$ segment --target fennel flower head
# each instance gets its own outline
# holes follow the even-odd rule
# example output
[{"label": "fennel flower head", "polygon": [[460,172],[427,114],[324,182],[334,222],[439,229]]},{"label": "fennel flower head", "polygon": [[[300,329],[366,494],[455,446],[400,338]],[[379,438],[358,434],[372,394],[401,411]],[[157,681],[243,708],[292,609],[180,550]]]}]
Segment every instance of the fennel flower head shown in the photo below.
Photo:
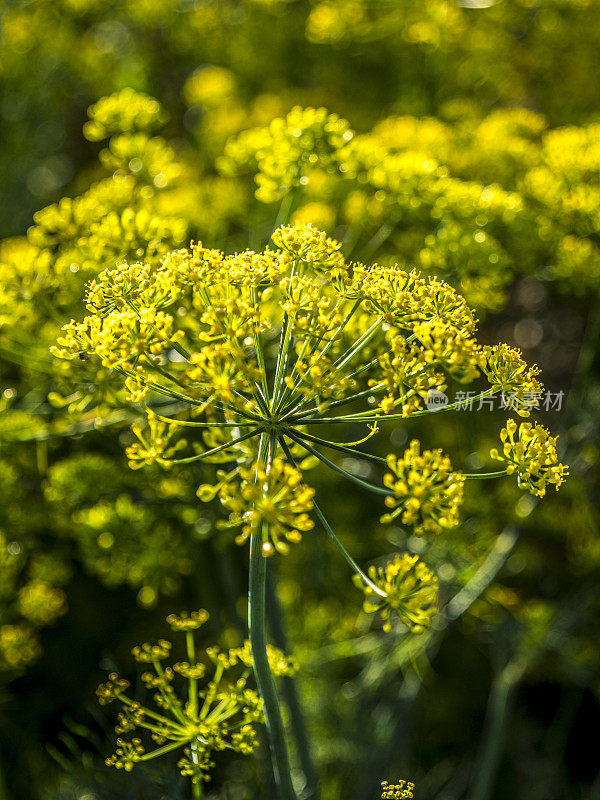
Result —
[{"label": "fennel flower head", "polygon": [[[115,753],[106,759],[106,765],[129,772],[136,766],[176,750],[180,756],[177,765],[182,775],[188,777],[196,784],[209,780],[214,754],[226,750],[248,755],[257,747],[256,725],[264,723],[263,702],[258,693],[249,683],[252,671],[253,657],[250,642],[246,641],[239,647],[224,650],[215,645],[201,650],[196,643],[195,633],[209,618],[209,613],[202,609],[189,614],[169,615],[167,621],[173,631],[184,636],[186,660],[165,664],[170,657],[172,646],[170,641],[161,638],[156,644],[146,643],[131,649],[135,660],[147,669],[141,676],[141,683],[152,693],[150,707],[144,706],[128,695],[129,681],[113,673],[97,689],[98,700],[102,706],[117,700],[121,707],[115,731],[117,735]],[[269,646],[267,654],[272,673],[279,676],[292,676],[298,668],[295,660],[287,657],[280,649]]]},{"label": "fennel flower head", "polygon": [[[429,392],[446,390],[449,378],[464,384],[482,380],[482,396],[499,390],[511,397],[514,412],[526,417],[542,389],[536,369],[525,364],[519,352],[506,346],[481,347],[476,338],[476,319],[464,299],[448,284],[391,266],[346,263],[339,243],[307,224],[278,228],[272,236],[273,248],[230,255],[198,245],[169,253],[158,266],[124,263],[106,271],[88,285],[85,299],[88,315],[66,325],[54,353],[66,359],[91,358],[116,378],[118,401],[143,410],[147,423],[133,425],[136,440],[126,451],[133,468],[156,462],[165,466],[197,462],[215,465],[214,479],[198,487],[199,498],[206,501],[218,496],[239,543],[259,536],[264,556],[285,552],[313,528],[315,519],[331,532],[305,479],[306,468],[319,462],[384,499],[388,509],[384,522],[396,518],[418,535],[434,535],[457,525],[465,478],[440,450],[422,450],[417,440],[403,453],[380,458],[356,449],[385,423],[429,414],[426,401]],[[372,460],[381,471],[381,483],[361,479],[338,464],[340,452]],[[360,442],[322,437],[323,429],[344,431],[350,423],[364,429]]]}]

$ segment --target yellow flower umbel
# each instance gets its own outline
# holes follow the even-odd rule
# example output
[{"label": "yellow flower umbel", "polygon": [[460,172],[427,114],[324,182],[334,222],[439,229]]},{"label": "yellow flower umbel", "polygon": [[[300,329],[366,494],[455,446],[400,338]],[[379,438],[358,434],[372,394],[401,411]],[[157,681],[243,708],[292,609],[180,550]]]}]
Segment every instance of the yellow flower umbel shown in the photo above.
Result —
[{"label": "yellow flower umbel", "polygon": [[[310,462],[323,464],[355,484],[384,498],[389,510],[383,520],[394,520],[418,534],[435,534],[457,525],[465,477],[440,450],[423,450],[415,439],[402,456],[377,457],[356,447],[379,432],[382,425],[429,414],[426,402],[429,391],[444,391],[451,380],[467,384],[487,376],[478,398],[500,391],[512,394],[518,413],[527,413],[541,389],[535,367],[529,367],[517,351],[503,345],[481,348],[476,337],[476,318],[464,299],[446,283],[392,266],[347,263],[340,244],[309,224],[277,228],[272,237],[275,248],[227,255],[199,244],[167,254],[159,264],[121,264],[100,274],[86,290],[87,317],[67,324],[54,354],[74,361],[94,359],[112,375],[114,402],[147,413],[147,428],[136,421],[133,428],[137,441],[126,450],[132,467],[155,462],[166,467],[197,462],[217,466],[216,480],[199,488],[198,497],[208,501],[218,495],[229,517],[226,527],[241,527],[236,542],[255,541],[261,555],[284,553],[312,527],[315,516],[368,586],[370,581],[345,552],[325,520],[303,475]],[[369,460],[382,472],[380,482],[360,478],[326,455],[327,450]],[[323,424],[342,431],[348,423],[365,426],[360,443],[320,437]]]},{"label": "yellow flower umbel", "polygon": [[365,593],[364,611],[368,613],[379,612],[384,621],[384,631],[392,631],[391,615],[396,614],[412,633],[421,633],[430,623],[437,610],[436,606],[437,596],[437,579],[428,567],[416,556],[398,555],[384,567],[371,566],[368,571],[368,575],[373,584],[369,585],[362,584],[358,576],[354,576],[354,581]]},{"label": "yellow flower umbel", "polygon": [[413,790],[415,787],[414,783],[402,780],[395,784],[391,784],[387,781],[382,781],[381,785],[382,791],[381,796],[381,800],[410,800],[414,797]]},{"label": "yellow flower umbel", "polygon": [[312,529],[314,524],[308,513],[312,510],[314,490],[302,483],[302,473],[280,458],[274,458],[269,471],[259,466],[240,470],[241,485],[239,490],[233,489],[231,483],[225,483],[219,492],[222,505],[230,511],[228,525],[235,527],[242,526],[242,532],[235,538],[238,544],[244,544],[252,534],[256,534],[263,524],[269,536],[269,540],[264,540],[262,546],[263,555],[268,556],[276,552],[287,553],[289,548],[285,540],[296,543],[302,540],[302,533]]},{"label": "yellow flower umbel", "polygon": [[554,485],[557,491],[568,475],[568,467],[559,463],[556,448],[557,437],[551,437],[546,429],[539,424],[521,423],[518,427],[518,434],[516,440],[517,424],[514,420],[508,420],[506,427],[499,433],[504,444],[502,455],[495,448],[490,451],[491,458],[506,462],[508,475],[516,472],[519,487],[527,489],[531,494],[542,498],[545,494],[547,485]]},{"label": "yellow flower umbel", "polygon": [[481,369],[489,380],[492,393],[502,393],[504,406],[513,410],[521,416],[529,416],[530,408],[539,408],[539,399],[544,388],[537,378],[540,372],[539,368],[534,365],[528,365],[523,359],[520,351],[504,344],[492,347],[483,347],[481,354]]},{"label": "yellow flower umbel", "polygon": [[[173,630],[185,634],[187,659],[167,667],[162,663],[170,656],[171,644],[166,640],[133,648],[133,655],[139,663],[152,665],[154,672],[144,672],[141,677],[146,688],[154,691],[155,708],[148,708],[133,700],[126,693],[130,683],[112,672],[107,683],[99,685],[97,695],[102,705],[118,699],[122,708],[115,731],[119,735],[136,732],[140,734],[128,740],[118,737],[115,753],[106,760],[107,764],[130,772],[134,766],[175,750],[182,752],[178,765],[182,775],[189,776],[194,784],[209,780],[209,771],[214,764],[212,757],[215,752],[233,750],[243,754],[250,754],[257,745],[255,725],[264,722],[263,704],[258,693],[247,685],[253,662],[249,641],[240,647],[224,651],[212,646],[202,651],[197,650],[194,632],[208,620],[208,613],[202,609],[189,615],[170,615],[167,620]],[[297,668],[294,661],[275,648],[269,648],[269,658],[272,671],[277,675],[292,675]],[[178,691],[177,683],[188,684],[183,695]],[[149,749],[142,736],[154,743],[153,749]]]},{"label": "yellow flower umbel", "polygon": [[309,183],[311,173],[317,165],[322,170],[344,174],[347,170],[344,155],[346,145],[353,139],[354,134],[347,121],[336,114],[329,114],[325,108],[303,108],[296,106],[283,118],[275,118],[268,127],[249,129],[227,143],[224,154],[218,164],[224,173],[234,174],[247,168],[256,169],[257,198],[265,202],[272,202],[282,197],[289,189]]},{"label": "yellow flower umbel", "polygon": [[443,455],[441,450],[420,452],[420,445],[417,440],[413,440],[401,459],[391,454],[386,460],[391,472],[384,476],[384,484],[393,491],[393,495],[386,497],[385,503],[392,511],[382,517],[382,522],[390,522],[399,517],[404,524],[413,525],[415,534],[435,534],[457,525],[459,508],[462,502],[464,478],[461,474],[453,471],[449,458]]}]

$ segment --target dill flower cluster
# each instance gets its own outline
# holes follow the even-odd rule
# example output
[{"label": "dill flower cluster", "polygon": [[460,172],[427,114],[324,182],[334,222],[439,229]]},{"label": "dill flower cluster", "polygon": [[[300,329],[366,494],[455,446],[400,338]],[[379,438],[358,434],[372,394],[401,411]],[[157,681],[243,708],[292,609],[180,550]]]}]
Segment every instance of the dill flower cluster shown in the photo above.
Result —
[{"label": "dill flower cluster", "polygon": [[568,475],[568,467],[559,463],[556,450],[557,437],[551,437],[543,426],[526,422],[519,424],[509,418],[505,428],[501,429],[500,436],[504,446],[501,455],[495,447],[490,453],[493,459],[507,463],[507,474],[516,473],[519,487],[527,489],[533,495],[540,497],[545,495],[547,485],[554,485],[557,491]]},{"label": "dill flower cluster", "polygon": [[150,131],[162,127],[167,120],[168,116],[157,100],[153,97],[129,88],[125,88],[120,91],[102,98],[88,109],[89,120],[84,127],[84,135],[91,141],[100,141],[118,133],[138,131]]},{"label": "dill flower cluster", "polygon": [[[141,674],[142,682],[148,690],[153,691],[154,707],[148,708],[128,696],[129,682],[114,673],[97,689],[98,701],[103,705],[116,700],[122,705],[115,730],[118,736],[115,753],[107,758],[106,764],[129,772],[137,765],[174,751],[182,752],[177,765],[182,775],[190,777],[193,784],[209,780],[214,753],[231,750],[244,754],[250,754],[257,746],[256,725],[264,722],[263,705],[258,692],[247,685],[253,662],[250,644],[247,640],[241,647],[222,650],[214,645],[201,651],[197,647],[194,632],[209,619],[208,611],[201,609],[190,614],[169,615],[167,621],[174,632],[181,633],[185,636],[186,659],[169,665],[164,663],[170,656],[172,644],[164,639],[155,644],[146,643],[133,648],[132,653],[138,663],[152,666],[153,670]],[[272,672],[277,675],[293,675],[297,668],[294,660],[287,657],[278,649],[269,646],[268,655]],[[153,742],[151,750],[142,736]],[[121,735],[137,733],[130,738],[124,739]],[[182,692],[179,684],[186,687]]]},{"label": "dill flower cluster", "polygon": [[481,361],[481,368],[488,379],[493,393],[502,393],[504,404],[520,415],[527,416],[530,409],[539,405],[539,398],[544,388],[537,378],[540,373],[539,367],[532,365],[526,365],[519,350],[504,344],[499,346],[482,348]]},{"label": "dill flower cluster", "polygon": [[442,450],[420,452],[420,442],[413,440],[401,459],[391,453],[386,460],[391,472],[384,475],[384,485],[393,490],[394,494],[385,498],[385,503],[392,511],[382,517],[382,522],[390,522],[398,516],[405,525],[413,525],[415,534],[437,534],[444,529],[455,527],[458,523],[458,515],[463,495],[464,477],[459,473],[453,472],[450,459],[442,454]]},{"label": "dill flower cluster", "polygon": [[[198,244],[167,254],[159,264],[122,264],[103,272],[87,286],[87,317],[68,323],[53,353],[76,363],[82,358],[94,361],[111,374],[116,402],[142,409],[148,422],[132,426],[136,441],[126,449],[131,466],[158,464],[166,467],[199,462],[217,466],[216,480],[197,489],[200,500],[218,497],[229,516],[224,526],[240,529],[236,542],[258,539],[264,556],[285,552],[314,526],[315,519],[341,547],[304,479],[309,462],[322,464],[367,491],[380,495],[390,510],[384,521],[396,520],[417,534],[435,534],[458,525],[465,477],[440,450],[423,450],[415,439],[402,456],[376,457],[358,448],[385,423],[430,414],[425,403],[430,390],[444,391],[450,379],[464,384],[487,377],[480,398],[500,388],[514,393],[518,412],[527,416],[541,389],[536,369],[526,365],[519,352],[505,346],[481,348],[476,338],[476,318],[462,297],[446,283],[395,267],[346,262],[339,243],[309,225],[281,227],[272,236],[275,249],[226,255]],[[325,454],[328,450],[367,459],[386,472],[380,484],[356,476]],[[365,435],[359,443],[327,439],[317,435],[324,424],[341,430],[349,423],[364,425]],[[158,401],[171,403],[172,414],[160,413]],[[363,583],[374,588],[371,579],[359,570]]]},{"label": "dill flower cluster", "polygon": [[[377,123],[371,131],[356,135],[345,120],[335,120],[345,133],[341,140],[319,136],[309,156],[295,145],[316,109],[295,107],[289,116],[278,116],[269,124],[235,133],[225,144],[225,155],[215,163],[224,174],[253,174],[259,187],[255,197],[266,204],[287,194],[286,201],[296,208],[292,217],[296,223],[306,219],[330,230],[337,223],[348,228],[351,247],[386,260],[418,265],[423,271],[442,274],[479,308],[497,310],[507,302],[507,288],[515,271],[531,274],[542,267],[578,293],[592,286],[600,268],[599,250],[593,238],[598,195],[594,125],[548,130],[544,116],[521,109],[502,109],[482,118],[476,114],[452,124],[436,119],[394,115]],[[286,170],[286,152],[292,152],[296,159],[290,171]],[[272,113],[282,114],[275,103]],[[329,112],[317,109],[324,119]]]},{"label": "dill flower cluster", "polygon": [[391,784],[387,781],[382,781],[381,786],[382,791],[381,796],[381,800],[412,800],[413,796],[413,791],[415,787],[414,783],[402,780],[395,784]]},{"label": "dill flower cluster", "polygon": [[311,170],[317,166],[322,170],[343,174],[347,169],[344,159],[344,149],[354,136],[348,122],[335,114],[331,114],[324,108],[294,106],[285,118],[275,118],[267,127],[250,129],[227,143],[223,157],[218,162],[219,167],[224,173],[235,174],[249,164],[256,170],[256,197],[264,202],[273,202],[282,197],[290,188],[309,184]]},{"label": "dill flower cluster", "polygon": [[278,457],[272,460],[269,471],[259,466],[240,468],[240,489],[226,482],[220,488],[219,495],[221,503],[230,513],[227,525],[233,527],[241,527],[241,532],[236,538],[236,543],[243,544],[264,525],[270,540],[263,543],[263,555],[270,555],[274,552],[286,553],[290,550],[287,542],[296,543],[302,540],[302,533],[311,530],[314,524],[309,514],[313,507],[314,490],[303,483],[302,472]]},{"label": "dill flower cluster", "polygon": [[406,554],[395,556],[393,560],[383,567],[370,566],[367,573],[372,583],[364,584],[358,576],[354,576],[354,581],[358,588],[362,588],[366,596],[363,608],[366,613],[378,612],[384,621],[383,629],[388,632],[392,630],[392,614],[396,615],[405,626],[413,633],[421,633],[430,623],[437,610],[436,606],[437,596],[437,579],[431,570],[416,556]]}]

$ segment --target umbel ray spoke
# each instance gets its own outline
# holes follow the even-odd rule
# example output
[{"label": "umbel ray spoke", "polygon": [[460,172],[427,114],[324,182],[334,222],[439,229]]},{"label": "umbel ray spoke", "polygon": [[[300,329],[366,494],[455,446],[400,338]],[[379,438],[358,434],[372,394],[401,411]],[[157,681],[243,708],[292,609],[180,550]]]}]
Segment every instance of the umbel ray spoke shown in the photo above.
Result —
[{"label": "umbel ray spoke", "polygon": [[197,455],[179,459],[163,459],[164,463],[175,464],[187,464],[195,462],[216,454],[240,443],[263,433],[264,429],[259,427],[252,430],[242,436],[236,437],[225,443]]},{"label": "umbel ray spoke", "polygon": [[[387,597],[386,593],[373,583],[346,550],[339,540],[316,502],[313,499],[313,506],[315,513],[327,535],[331,538],[334,543],[354,572],[360,576],[361,580],[377,594],[383,598]],[[287,458],[292,465],[297,468],[296,463],[283,437],[279,437],[279,442]]]},{"label": "umbel ray spoke", "polygon": [[383,496],[394,496],[394,491],[376,485],[362,479],[345,470],[331,461],[305,441],[304,441],[295,433],[289,429],[285,429],[283,434],[301,446],[327,466],[347,479],[367,490]]},{"label": "umbel ray spoke", "polygon": [[355,450],[356,445],[366,442],[373,434],[373,432],[359,442],[353,444],[347,443],[346,444],[325,440],[310,434],[305,431],[294,430],[295,434],[300,438],[346,454],[355,457],[367,459],[386,466],[387,459],[366,452]]}]

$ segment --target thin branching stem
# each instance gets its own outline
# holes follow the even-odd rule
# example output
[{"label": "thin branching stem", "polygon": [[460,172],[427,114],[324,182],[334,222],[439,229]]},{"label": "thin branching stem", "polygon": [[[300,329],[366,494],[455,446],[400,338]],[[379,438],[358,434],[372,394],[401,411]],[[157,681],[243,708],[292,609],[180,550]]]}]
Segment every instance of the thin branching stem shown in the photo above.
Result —
[{"label": "thin branching stem", "polygon": [[185,458],[179,459],[161,459],[161,463],[176,464],[187,464],[195,462],[216,454],[255,436],[262,434],[265,428],[259,427],[260,428],[255,428],[242,436],[236,437],[225,443],[209,450],[199,454]]},{"label": "thin branching stem", "polygon": [[345,470],[330,460],[297,435],[294,431],[286,428],[283,432],[286,436],[294,441],[305,449],[330,468],[347,479],[367,490],[380,495],[387,496],[394,496],[394,492],[384,487],[380,487],[362,479]]},{"label": "thin branching stem", "polygon": [[[387,597],[386,593],[382,590],[372,581],[368,577],[352,557],[346,550],[335,534],[317,503],[313,501],[313,508],[317,517],[328,536],[330,537],[340,552],[352,569],[361,579],[364,583],[372,589],[375,593],[384,598]],[[295,461],[283,437],[279,437],[279,441],[281,446],[292,466],[296,467]]]},{"label": "thin branching stem", "polygon": [[[269,392],[267,377],[265,360],[261,334],[259,325],[255,323],[253,332],[257,361],[261,375],[262,395],[268,406]],[[251,299],[256,309],[258,306],[258,300],[256,287],[251,287]]]},{"label": "thin branching stem", "polygon": [[[344,330],[348,323],[360,306],[363,298],[359,298],[355,303],[337,328],[333,333],[317,357],[317,362],[325,355],[329,349]],[[301,397],[294,402],[294,394],[302,381],[295,381],[293,389],[288,389],[288,398],[287,398],[285,392],[277,411],[287,408],[289,412],[302,407],[308,400]],[[313,347],[310,355],[316,352],[322,340],[322,336],[313,343]],[[286,407],[284,404],[288,399],[291,400]]]},{"label": "thin branching stem", "polygon": [[304,431],[294,431],[298,436],[303,439],[346,454],[356,457],[368,459],[386,466],[387,462],[385,458],[377,456],[373,454],[356,450],[352,445],[328,441],[310,434]]},{"label": "thin branching stem", "polygon": [[[334,417],[303,417],[297,420],[294,416],[287,420],[288,423],[294,423],[300,420],[303,425],[314,424],[336,424],[352,422],[358,423],[363,422],[367,423],[406,420],[415,417],[419,417],[442,413],[463,408],[465,401],[459,401],[442,407],[434,411],[426,409],[415,411],[408,415],[400,414],[390,414],[382,412],[370,413],[360,412],[350,415],[342,415]],[[488,389],[473,398],[469,401],[471,404],[481,400],[493,394],[493,389]]]}]

